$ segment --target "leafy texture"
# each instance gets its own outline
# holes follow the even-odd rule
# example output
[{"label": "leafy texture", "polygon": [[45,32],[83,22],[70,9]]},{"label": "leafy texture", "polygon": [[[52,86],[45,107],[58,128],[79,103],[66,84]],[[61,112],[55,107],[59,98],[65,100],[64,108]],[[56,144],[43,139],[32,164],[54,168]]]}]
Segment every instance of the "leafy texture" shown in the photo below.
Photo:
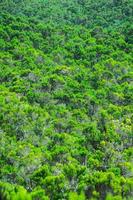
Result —
[{"label": "leafy texture", "polygon": [[132,18],[133,0],[127,0],[54,0],[0,0],[0,7],[0,119],[0,199],[5,200],[102,200],[132,200],[133,182],[132,176],[133,170],[132,160],[133,156],[132,140],[133,86],[132,82],[133,74],[132,68],[133,58]]}]

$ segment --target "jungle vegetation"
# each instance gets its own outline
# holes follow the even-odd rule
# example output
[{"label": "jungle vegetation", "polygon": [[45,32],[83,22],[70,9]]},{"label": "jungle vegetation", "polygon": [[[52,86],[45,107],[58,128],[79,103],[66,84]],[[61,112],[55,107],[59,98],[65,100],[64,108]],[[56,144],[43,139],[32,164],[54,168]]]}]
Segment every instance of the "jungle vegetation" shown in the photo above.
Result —
[{"label": "jungle vegetation", "polygon": [[132,125],[133,121],[133,19],[133,0],[0,0],[0,200],[131,200],[133,196],[133,129]]}]

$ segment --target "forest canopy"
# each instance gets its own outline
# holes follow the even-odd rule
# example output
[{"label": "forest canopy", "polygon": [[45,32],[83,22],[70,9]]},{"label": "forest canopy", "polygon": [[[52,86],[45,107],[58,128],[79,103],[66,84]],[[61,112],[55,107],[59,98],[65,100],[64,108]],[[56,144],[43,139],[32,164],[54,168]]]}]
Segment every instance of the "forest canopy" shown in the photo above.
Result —
[{"label": "forest canopy", "polygon": [[0,3],[0,200],[131,200],[133,195],[133,126],[133,37],[133,0],[12,0],[1,0]]}]

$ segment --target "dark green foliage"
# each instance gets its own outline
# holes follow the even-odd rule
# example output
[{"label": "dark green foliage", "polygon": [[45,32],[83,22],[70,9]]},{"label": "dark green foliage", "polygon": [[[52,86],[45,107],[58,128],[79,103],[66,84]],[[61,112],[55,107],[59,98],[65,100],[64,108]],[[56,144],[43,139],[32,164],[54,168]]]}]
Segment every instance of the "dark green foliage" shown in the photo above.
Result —
[{"label": "dark green foliage", "polygon": [[131,200],[133,193],[133,182],[132,175],[133,171],[132,160],[133,157],[132,138],[133,87],[132,82],[133,76],[132,65],[133,61],[132,14],[133,4],[132,0],[101,0],[97,1],[89,0],[0,0],[0,181],[0,200],[7,200],[89,200]]}]

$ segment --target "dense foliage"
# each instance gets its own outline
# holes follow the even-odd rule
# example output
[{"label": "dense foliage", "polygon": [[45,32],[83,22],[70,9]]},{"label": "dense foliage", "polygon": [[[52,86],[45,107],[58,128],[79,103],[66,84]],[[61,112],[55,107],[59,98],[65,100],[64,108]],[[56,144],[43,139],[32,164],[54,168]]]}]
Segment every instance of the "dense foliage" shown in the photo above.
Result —
[{"label": "dense foliage", "polygon": [[132,177],[133,170],[132,161],[133,155],[132,140],[133,86],[132,82],[133,74],[132,68],[133,58],[133,27],[132,22],[133,0],[127,0],[8,0],[1,0],[0,3],[0,181],[0,199],[5,200],[93,200],[113,200],[132,199],[133,178]]}]

